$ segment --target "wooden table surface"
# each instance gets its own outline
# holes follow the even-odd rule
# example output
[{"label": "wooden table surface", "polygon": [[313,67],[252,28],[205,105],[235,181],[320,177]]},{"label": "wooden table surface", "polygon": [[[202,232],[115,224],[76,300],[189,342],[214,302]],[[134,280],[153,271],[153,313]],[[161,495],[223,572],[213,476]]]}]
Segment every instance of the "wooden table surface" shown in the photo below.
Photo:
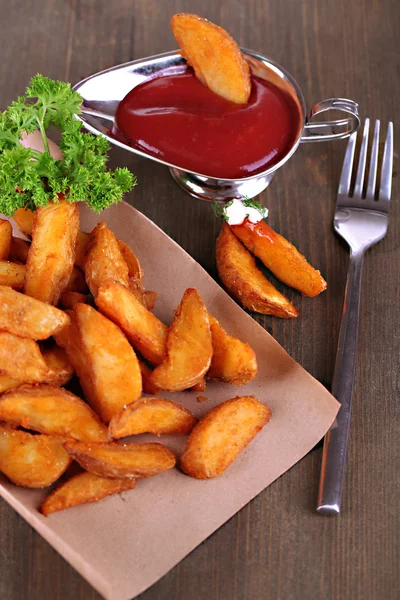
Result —
[{"label": "wooden table surface", "polygon": [[[400,213],[395,179],[388,237],[369,251],[365,261],[353,417],[341,518],[323,518],[314,512],[322,450],[317,448],[256,498],[155,585],[140,596],[141,600],[284,600],[334,599],[393,600],[400,597],[400,441],[399,436],[400,340],[399,315]],[[110,66],[176,48],[168,20],[177,11],[195,12],[225,27],[242,46],[255,49],[280,63],[298,80],[309,106],[320,99],[341,95],[359,101],[361,115],[400,123],[399,5],[396,0],[219,0],[163,0],[16,0],[1,3],[1,109],[23,92],[30,77],[36,73],[74,82]],[[298,320],[256,317],[298,362],[329,388],[331,383],[348,259],[347,249],[333,233],[332,222],[337,187],[345,146],[343,142],[303,145],[262,195],[270,210],[270,224],[290,239],[328,279],[328,292],[309,300],[292,291],[287,294],[302,311]],[[4,502],[0,500],[0,597],[6,600],[95,600],[100,596]],[[219,226],[208,204],[190,198],[174,184],[166,168],[115,148],[111,154],[111,164],[129,166],[141,183],[127,199],[162,228],[215,277],[214,242]]]}]

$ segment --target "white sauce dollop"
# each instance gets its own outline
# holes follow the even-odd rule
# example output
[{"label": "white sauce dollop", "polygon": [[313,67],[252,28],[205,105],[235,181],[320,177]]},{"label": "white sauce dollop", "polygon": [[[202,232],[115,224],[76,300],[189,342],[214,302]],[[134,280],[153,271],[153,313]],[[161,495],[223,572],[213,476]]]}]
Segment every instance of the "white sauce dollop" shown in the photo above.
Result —
[{"label": "white sauce dollop", "polygon": [[241,200],[237,199],[233,199],[224,209],[224,213],[227,221],[229,225],[236,225],[241,224],[247,217],[251,223],[256,223],[260,221],[268,216],[268,208],[261,208],[261,210],[251,207],[245,206]]}]

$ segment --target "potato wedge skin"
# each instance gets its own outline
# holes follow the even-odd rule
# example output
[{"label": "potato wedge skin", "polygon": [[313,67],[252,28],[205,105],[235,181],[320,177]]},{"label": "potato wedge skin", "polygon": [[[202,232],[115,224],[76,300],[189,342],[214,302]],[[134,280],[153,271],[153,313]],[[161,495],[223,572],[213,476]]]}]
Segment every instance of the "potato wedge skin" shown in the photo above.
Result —
[{"label": "potato wedge skin", "polygon": [[100,311],[112,321],[120,327],[134,347],[140,352],[145,359],[154,364],[159,364],[163,359],[166,351],[167,327],[152,313],[145,308],[141,303],[126,287],[115,281],[107,280],[99,289],[96,298],[96,303]]},{"label": "potato wedge skin", "polygon": [[81,303],[87,303],[87,295],[78,292],[70,291],[66,291],[61,294],[59,305],[65,310],[72,310],[76,304]]},{"label": "potato wedge skin", "polygon": [[175,312],[175,317],[168,331],[166,356],[161,364],[155,368],[150,377],[150,381],[159,388],[170,391],[178,391],[189,388],[199,382],[208,370],[211,362],[212,352],[211,334],[208,313],[203,301],[198,291],[193,288],[189,288],[185,292],[178,308]]},{"label": "potato wedge skin", "polygon": [[64,389],[44,384],[37,385],[24,385],[3,394],[0,398],[0,420],[15,423],[28,429],[64,438],[70,438],[90,442],[100,442],[108,439],[107,430],[93,411],[84,401]]},{"label": "potato wedge skin", "polygon": [[56,203],[50,203],[44,207],[39,207],[35,212],[32,233],[32,243],[29,250],[28,255],[24,288],[24,293],[37,299],[50,304],[56,305],[61,294],[68,285],[74,265],[76,241],[79,229],[79,209],[77,205],[68,203],[65,199],[61,199]]},{"label": "potato wedge skin", "polygon": [[12,262],[0,260],[0,285],[9,286],[16,290],[21,290],[24,285],[26,270],[26,266]]},{"label": "potato wedge skin", "polygon": [[69,323],[70,319],[66,313],[54,307],[16,291],[9,287],[0,285],[0,330],[7,331],[16,335],[36,340],[44,340],[55,334]]},{"label": "potato wedge skin", "polygon": [[55,482],[66,470],[71,462],[71,458],[63,447],[62,440],[46,435],[33,435],[27,432],[0,425],[0,471],[6,475],[8,479],[17,485],[30,488],[44,488]]},{"label": "potato wedge skin", "polygon": [[172,30],[177,41],[188,64],[193,67],[197,78],[215,93],[231,101],[239,104],[248,102],[251,90],[251,85],[249,68],[237,44],[225,30],[201,17],[193,14],[177,13],[171,19]]},{"label": "potato wedge skin", "polygon": [[158,435],[167,434],[188,434],[198,422],[186,408],[172,401],[156,397],[146,398],[148,397],[137,400],[125,407],[117,414],[112,419],[109,425],[109,436],[113,439],[118,439],[132,435],[136,435],[144,433],[150,433]]},{"label": "potato wedge skin", "polygon": [[136,484],[136,479],[132,478],[118,479],[112,479],[99,477],[90,472],[83,472],[72,477],[52,491],[42,504],[39,510],[42,514],[46,516],[54,512],[80,505],[99,501],[110,495],[120,493],[134,488]]},{"label": "potato wedge skin", "polygon": [[11,247],[12,235],[12,227],[10,222],[6,220],[0,219],[0,260],[8,260]]},{"label": "potato wedge skin", "polygon": [[1,370],[8,375],[13,378],[32,383],[45,381],[48,374],[48,368],[41,354],[38,344],[33,340],[26,338],[22,338],[6,331],[0,331],[0,360]]},{"label": "potato wedge skin", "polygon": [[257,267],[254,257],[243,245],[231,230],[227,223],[223,223],[220,233],[216,241],[216,264],[220,279],[227,290],[242,306],[252,311],[284,318],[293,318],[298,316],[298,311],[289,300],[274,287]]},{"label": "potato wedge skin", "polygon": [[33,224],[34,218],[34,212],[28,209],[21,208],[21,209],[16,210],[12,218],[15,223],[21,232],[28,237],[30,237],[32,233]]},{"label": "potato wedge skin", "polygon": [[27,241],[17,237],[12,237],[9,255],[8,260],[14,262],[18,262],[24,264],[26,264],[27,259],[30,245]]},{"label": "potato wedge skin", "polygon": [[253,379],[257,374],[257,364],[255,352],[248,343],[245,343],[227,333],[213,316],[209,315],[212,339],[213,353],[210,368],[207,374],[207,378],[237,385],[242,385]]},{"label": "potato wedge skin", "polygon": [[92,307],[86,304],[77,304],[74,308],[74,313],[80,338],[80,342],[89,368],[89,380],[92,390],[88,398],[92,406],[105,424],[126,405],[138,399],[142,392],[142,378],[138,361],[134,351],[122,331],[111,321]]},{"label": "potato wedge skin", "polygon": [[133,444],[121,444],[114,442],[91,444],[73,441],[64,442],[64,447],[71,456],[75,460],[86,470],[101,477],[112,478],[144,478],[153,476],[163,471],[174,467],[176,460],[172,452],[161,444],[157,443]]},{"label": "potato wedge skin", "polygon": [[186,474],[199,479],[209,479],[220,475],[230,466],[237,456],[252,440],[255,436],[271,418],[272,414],[270,409],[253,396],[245,396],[231,399],[224,402],[210,411],[194,428],[189,436],[185,450],[180,460],[180,466]]},{"label": "potato wedge skin", "polygon": [[100,222],[93,230],[90,235],[86,249],[84,264],[84,268],[86,281],[93,296],[96,297],[100,286],[108,279],[112,279],[119,282],[127,287],[129,286],[128,267],[123,257],[115,235],[111,231],[107,226],[105,222]]},{"label": "potato wedge skin", "polygon": [[263,262],[266,267],[272,271],[276,277],[286,284],[298,290],[305,296],[312,297],[317,295],[326,289],[327,285],[320,272],[313,268],[291,243],[272,229],[263,219],[257,223],[252,223],[246,218],[242,224],[230,226],[231,230],[245,246]]}]

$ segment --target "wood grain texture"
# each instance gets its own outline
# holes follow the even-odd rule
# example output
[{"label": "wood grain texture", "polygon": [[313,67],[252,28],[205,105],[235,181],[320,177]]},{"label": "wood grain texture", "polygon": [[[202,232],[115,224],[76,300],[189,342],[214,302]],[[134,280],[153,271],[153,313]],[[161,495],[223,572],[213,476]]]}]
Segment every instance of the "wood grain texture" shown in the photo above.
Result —
[{"label": "wood grain texture", "polygon": [[[399,316],[400,212],[395,179],[388,237],[369,251],[365,261],[354,407],[342,517],[328,519],[314,513],[322,449],[316,449],[255,499],[153,587],[139,597],[143,600],[280,600],[336,599],[395,600],[400,596],[400,514],[399,439],[400,337]],[[30,77],[37,72],[74,82],[108,66],[176,48],[169,26],[169,16],[178,11],[195,12],[224,26],[241,45],[260,51],[285,66],[299,82],[309,105],[325,97],[344,96],[358,100],[362,116],[400,122],[399,3],[395,0],[281,0],[180,0],[113,0],[15,0],[2,3],[1,109],[23,91]],[[270,209],[270,224],[293,242],[324,275],[329,283],[327,292],[311,300],[292,291],[287,295],[301,310],[301,318],[290,322],[262,316],[257,320],[314,376],[329,387],[331,383],[348,259],[347,248],[334,236],[331,223],[345,142],[303,146],[277,176],[262,198]],[[9,600],[98,600],[98,594],[4,502],[0,500],[0,597]],[[214,242],[219,226],[207,204],[192,200],[176,187],[165,168],[114,148],[110,164],[129,166],[137,175],[140,183],[128,200],[161,227],[215,277]]]}]

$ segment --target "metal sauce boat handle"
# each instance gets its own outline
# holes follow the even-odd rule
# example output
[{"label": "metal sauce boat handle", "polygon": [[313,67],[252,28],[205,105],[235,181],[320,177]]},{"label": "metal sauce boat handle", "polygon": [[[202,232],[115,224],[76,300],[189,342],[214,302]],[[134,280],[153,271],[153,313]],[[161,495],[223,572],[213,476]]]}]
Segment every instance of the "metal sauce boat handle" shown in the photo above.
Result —
[{"label": "metal sauce boat handle", "polygon": [[[358,129],[360,122],[358,111],[358,104],[352,100],[341,98],[332,98],[318,102],[312,107],[307,117],[303,133],[301,139],[301,143],[327,141],[345,138]],[[330,121],[313,121],[315,116],[322,113],[331,110],[340,111],[351,115],[351,117]]]}]

